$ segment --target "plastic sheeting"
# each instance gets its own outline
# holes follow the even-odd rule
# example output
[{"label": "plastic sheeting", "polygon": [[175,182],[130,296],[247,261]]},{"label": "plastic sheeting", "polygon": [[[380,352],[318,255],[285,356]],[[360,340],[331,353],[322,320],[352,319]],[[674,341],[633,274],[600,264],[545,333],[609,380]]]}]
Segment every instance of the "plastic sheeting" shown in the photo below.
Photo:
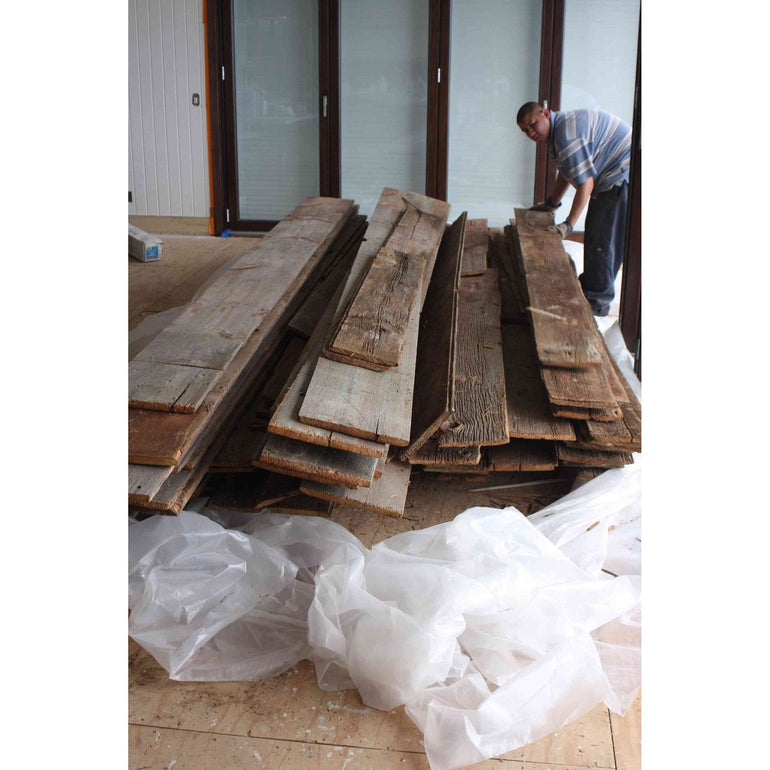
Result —
[{"label": "plastic sheeting", "polygon": [[318,517],[262,514],[240,530],[227,529],[203,515],[187,511],[178,517],[156,516],[130,527],[130,634],[160,662],[175,680],[255,679],[276,675],[301,659],[312,658],[322,689],[357,688],[365,704],[386,710],[402,704],[424,734],[426,754],[433,770],[448,770],[511,751],[575,720],[602,702],[622,715],[634,699],[640,680],[640,457],[634,465],[605,473],[527,519],[516,509],[471,508],[447,523],[394,536],[368,549],[343,527]]}]

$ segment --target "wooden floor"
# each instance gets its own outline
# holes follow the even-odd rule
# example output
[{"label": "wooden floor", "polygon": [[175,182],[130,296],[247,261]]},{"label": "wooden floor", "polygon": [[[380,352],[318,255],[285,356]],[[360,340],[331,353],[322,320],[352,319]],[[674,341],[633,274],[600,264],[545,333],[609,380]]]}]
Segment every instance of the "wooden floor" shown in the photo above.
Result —
[{"label": "wooden floor", "polygon": [[[420,732],[401,707],[385,713],[364,706],[355,690],[329,693],[318,688],[312,663],[303,661],[279,677],[259,682],[209,683],[183,683],[170,681],[165,671],[134,640],[129,640],[129,769],[204,770],[259,767],[286,770],[418,770],[429,770]],[[621,719],[601,705],[581,719],[521,749],[471,767],[481,769],[500,767],[518,770],[580,770],[587,768],[640,770],[641,698],[637,699],[627,715]],[[186,302],[219,266],[253,247],[256,239],[170,236],[163,235],[163,257],[158,263],[141,263],[129,258],[129,328],[135,328],[143,319]],[[489,493],[470,492],[478,484],[435,480],[428,474],[414,474],[403,519],[393,519],[355,509],[337,507],[330,517],[350,530],[367,548],[391,535],[447,521],[472,505],[492,505]],[[522,498],[516,505],[526,514],[549,501]]]}]

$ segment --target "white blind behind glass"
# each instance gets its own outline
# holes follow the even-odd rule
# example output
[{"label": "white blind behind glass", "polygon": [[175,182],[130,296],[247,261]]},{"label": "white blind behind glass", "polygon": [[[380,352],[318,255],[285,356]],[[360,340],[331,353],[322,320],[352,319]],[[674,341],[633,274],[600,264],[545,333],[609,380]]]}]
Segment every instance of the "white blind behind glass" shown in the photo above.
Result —
[{"label": "white blind behind glass", "polygon": [[490,226],[503,226],[512,218],[514,206],[528,207],[533,201],[536,145],[524,135],[516,125],[516,113],[523,102],[537,100],[540,56],[541,0],[486,0],[482,2],[455,0],[451,4],[451,70],[449,112],[448,199],[456,213],[467,210],[469,218],[488,218]]},{"label": "white blind behind glass", "polygon": [[[599,109],[615,114],[631,126],[633,121],[633,108],[640,4],[639,0],[566,0],[561,102],[561,109],[565,111],[578,108]],[[557,214],[557,221],[562,221],[568,214],[574,195],[574,188],[570,187]],[[584,230],[587,207],[574,225],[577,230]]]},{"label": "white blind behind glass", "polygon": [[319,105],[317,0],[235,0],[233,4],[237,161],[240,219],[280,220],[306,198],[319,195]]},{"label": "white blind behind glass", "polygon": [[428,41],[428,18],[429,4],[427,0],[340,0],[341,158],[341,193],[343,198],[352,198],[358,203],[362,214],[371,215],[384,186],[419,192],[425,191]]}]

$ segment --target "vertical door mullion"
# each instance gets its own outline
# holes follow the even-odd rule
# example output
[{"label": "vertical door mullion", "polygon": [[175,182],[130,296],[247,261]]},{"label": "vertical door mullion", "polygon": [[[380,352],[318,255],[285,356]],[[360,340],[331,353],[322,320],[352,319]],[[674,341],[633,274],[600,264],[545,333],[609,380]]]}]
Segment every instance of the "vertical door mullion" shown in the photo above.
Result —
[{"label": "vertical door mullion", "polygon": [[339,0],[319,0],[318,5],[319,31],[319,106],[320,120],[319,143],[320,175],[320,192],[321,196],[340,197],[339,116]]},{"label": "vertical door mullion", "polygon": [[[542,103],[547,100],[549,110],[556,110],[560,109],[561,93],[561,80],[563,49],[564,19],[564,0],[543,0],[541,39],[540,77],[538,101]],[[534,201],[543,200],[547,194],[556,173],[555,164],[549,156],[546,146],[538,144],[536,151],[536,163],[534,193]]]},{"label": "vertical door mullion", "polygon": [[426,171],[426,195],[446,201],[447,186],[449,78],[450,0],[430,0],[429,9],[429,48],[427,81],[428,85],[427,104]]}]

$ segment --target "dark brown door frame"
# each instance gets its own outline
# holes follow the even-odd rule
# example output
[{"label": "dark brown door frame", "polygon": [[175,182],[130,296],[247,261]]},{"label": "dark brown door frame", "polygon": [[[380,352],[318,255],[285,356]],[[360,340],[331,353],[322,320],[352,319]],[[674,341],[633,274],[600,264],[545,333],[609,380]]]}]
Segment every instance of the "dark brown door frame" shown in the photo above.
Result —
[{"label": "dark brown door frame", "polygon": [[[208,65],[210,165],[212,199],[211,210],[214,234],[220,235],[229,229],[235,232],[259,232],[271,229],[277,222],[273,220],[244,220],[240,219],[237,186],[237,149],[234,129],[235,114],[234,93],[234,60],[232,38],[232,0],[207,0],[204,15],[206,22],[206,52]],[[319,38],[319,92],[318,97],[319,119],[319,194],[323,196],[340,197],[339,161],[339,60],[336,54],[339,44],[339,0],[318,0]]]},{"label": "dark brown door frame", "polygon": [[427,102],[426,173],[425,195],[446,201],[447,187],[449,97],[450,63],[450,0],[429,0],[429,51],[427,81],[428,85]]},{"label": "dark brown door frame", "polygon": [[221,73],[224,65],[223,55],[222,0],[204,0],[205,4],[203,15],[205,26],[207,83],[206,88],[209,149],[210,201],[210,233],[219,236],[227,228],[225,183],[226,177],[226,159],[224,138],[225,132],[224,118],[225,114],[224,101],[224,91]]},{"label": "dark brown door frame", "polygon": [[[560,109],[564,31],[564,17],[565,5],[564,0],[543,0],[542,10],[540,69],[538,99],[539,104],[547,103],[549,111]],[[546,145],[538,144],[536,150],[536,164],[533,201],[544,200],[556,175],[556,166],[549,154]]]},{"label": "dark brown door frame", "polygon": [[641,380],[641,339],[642,335],[641,316],[642,266],[641,226],[642,220],[641,204],[642,166],[641,132],[642,96],[641,71],[641,17],[640,19],[636,67],[630,174],[629,181],[629,212],[628,217],[620,303],[619,324],[626,346],[635,355],[635,372]]}]

